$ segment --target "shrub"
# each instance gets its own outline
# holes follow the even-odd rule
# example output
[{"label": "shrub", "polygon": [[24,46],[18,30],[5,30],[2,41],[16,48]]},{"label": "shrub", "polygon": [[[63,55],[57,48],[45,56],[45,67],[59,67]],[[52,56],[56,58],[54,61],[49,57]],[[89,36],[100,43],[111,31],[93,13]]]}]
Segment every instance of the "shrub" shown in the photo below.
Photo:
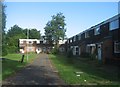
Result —
[{"label": "shrub", "polygon": [[8,49],[8,53],[16,53],[18,50],[18,48],[14,46],[9,46]]},{"label": "shrub", "polygon": [[2,48],[2,56],[4,56],[8,54],[7,49],[7,47],[3,45]]},{"label": "shrub", "polygon": [[58,54],[58,49],[56,47],[52,49],[51,53],[54,54]]}]

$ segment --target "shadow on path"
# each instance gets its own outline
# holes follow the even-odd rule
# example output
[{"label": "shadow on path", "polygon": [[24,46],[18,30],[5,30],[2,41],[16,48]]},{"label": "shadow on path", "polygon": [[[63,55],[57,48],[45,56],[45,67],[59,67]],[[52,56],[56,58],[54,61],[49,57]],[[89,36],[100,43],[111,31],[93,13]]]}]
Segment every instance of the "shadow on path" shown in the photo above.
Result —
[{"label": "shadow on path", "polygon": [[26,67],[22,70],[18,72],[15,76],[12,76],[3,81],[3,85],[63,85],[64,83],[59,77],[57,74],[58,73],[53,72],[56,70],[53,69],[49,59],[46,54],[40,54],[38,58],[36,59],[35,60],[32,64]]}]

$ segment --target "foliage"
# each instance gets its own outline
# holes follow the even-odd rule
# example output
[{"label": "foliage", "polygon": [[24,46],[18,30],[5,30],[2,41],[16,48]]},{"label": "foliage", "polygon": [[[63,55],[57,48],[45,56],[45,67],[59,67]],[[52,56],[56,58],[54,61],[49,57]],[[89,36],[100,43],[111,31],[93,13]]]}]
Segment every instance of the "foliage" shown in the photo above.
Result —
[{"label": "foliage", "polygon": [[66,25],[65,20],[65,16],[63,16],[63,13],[57,13],[57,14],[52,16],[52,20],[47,22],[47,23],[44,29],[45,29],[45,34],[46,38],[50,44],[50,42],[55,42],[56,46],[58,44],[58,40],[63,39],[64,39],[66,35],[65,34],[66,30],[65,27]]},{"label": "foliage", "polygon": [[27,38],[27,35],[29,39],[40,39],[41,36],[40,31],[39,31],[36,29],[24,29],[23,31]]},{"label": "foliage", "polygon": [[[29,37],[29,39],[39,39],[40,37],[40,31],[37,31],[37,29],[30,29],[32,30],[28,29],[25,29],[21,28],[17,25],[13,25],[15,26],[11,27],[7,33],[6,38],[7,38],[7,42],[8,52],[11,53],[16,53],[18,51],[19,47],[19,39],[26,39],[27,38],[27,34]],[[28,34],[29,33],[29,36]]]},{"label": "foliage", "polygon": [[29,32],[29,38],[32,39],[40,39],[40,31],[37,31],[37,29],[31,29]]},{"label": "foliage", "polygon": [[58,54],[58,50],[56,46],[52,49],[51,53],[54,54]]},{"label": "foliage", "polygon": [[5,34],[6,36],[5,31],[6,21],[6,17],[5,10],[6,6],[0,1],[0,45],[2,45],[2,48],[0,50],[2,49],[2,52],[1,51],[0,56],[1,54],[2,53],[2,55],[7,55],[6,41],[6,37]]},{"label": "foliage", "polygon": [[[118,77],[118,73],[115,73],[118,71],[118,67],[116,66],[117,67],[109,66],[104,66],[98,67],[96,61],[94,60],[89,60],[89,58],[83,58],[77,59],[73,57],[72,56],[73,62],[73,63],[68,62],[66,56],[62,55],[56,55],[50,54],[49,56],[51,60],[55,66],[55,67],[58,71],[60,76],[65,82],[66,84],[73,85],[86,85],[84,86],[89,85],[100,85],[100,87],[103,85],[120,85],[120,79]],[[76,76],[79,75],[81,76]],[[77,72],[79,73],[76,73]]]},{"label": "foliage", "polygon": [[8,54],[7,48],[6,45],[2,45],[2,56],[4,56]]},{"label": "foliage", "polygon": [[9,76],[15,73],[19,70],[25,67],[27,65],[25,64],[31,63],[36,57],[37,59],[37,55],[35,53],[33,54],[29,53],[31,54],[28,54],[28,56],[29,60],[27,62],[27,55],[25,55],[24,63],[20,63],[19,61],[21,61],[22,55],[20,54],[9,54],[3,57],[6,58],[5,61],[2,61],[2,78],[3,80]]}]

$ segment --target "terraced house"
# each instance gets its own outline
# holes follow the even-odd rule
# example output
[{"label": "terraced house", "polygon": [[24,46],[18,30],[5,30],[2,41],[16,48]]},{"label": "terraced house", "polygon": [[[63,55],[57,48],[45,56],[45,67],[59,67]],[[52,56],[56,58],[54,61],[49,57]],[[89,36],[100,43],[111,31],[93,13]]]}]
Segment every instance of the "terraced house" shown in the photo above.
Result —
[{"label": "terraced house", "polygon": [[72,50],[74,56],[79,56],[87,53],[91,54],[95,54],[98,59],[98,60],[102,60],[104,62],[107,60],[120,60],[120,14],[119,14],[115,16],[94,26],[93,26],[90,28],[72,37],[67,40],[66,45],[66,51]]}]

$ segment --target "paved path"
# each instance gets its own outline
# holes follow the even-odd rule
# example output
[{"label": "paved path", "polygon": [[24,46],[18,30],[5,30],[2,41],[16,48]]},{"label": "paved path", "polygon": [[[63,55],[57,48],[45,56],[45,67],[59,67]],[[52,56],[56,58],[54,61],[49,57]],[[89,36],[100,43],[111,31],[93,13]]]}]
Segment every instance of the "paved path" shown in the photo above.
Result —
[{"label": "paved path", "polygon": [[3,85],[64,85],[64,82],[61,80],[56,72],[56,71],[53,67],[47,55],[45,54],[40,54],[36,60],[35,58],[35,61],[33,63],[26,67],[15,75],[16,76],[12,76],[3,81]]}]

